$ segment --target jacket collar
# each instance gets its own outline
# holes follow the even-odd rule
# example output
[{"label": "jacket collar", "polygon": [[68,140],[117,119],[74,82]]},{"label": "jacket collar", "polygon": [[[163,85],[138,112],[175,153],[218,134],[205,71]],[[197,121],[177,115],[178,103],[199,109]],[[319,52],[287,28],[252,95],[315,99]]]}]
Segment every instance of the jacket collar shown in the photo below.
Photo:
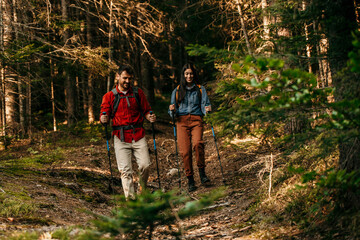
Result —
[{"label": "jacket collar", "polygon": [[119,94],[128,95],[132,94],[133,92],[133,88],[131,85],[130,87],[126,94],[125,94],[121,91],[120,90],[118,87],[118,85],[116,85],[116,89]]}]

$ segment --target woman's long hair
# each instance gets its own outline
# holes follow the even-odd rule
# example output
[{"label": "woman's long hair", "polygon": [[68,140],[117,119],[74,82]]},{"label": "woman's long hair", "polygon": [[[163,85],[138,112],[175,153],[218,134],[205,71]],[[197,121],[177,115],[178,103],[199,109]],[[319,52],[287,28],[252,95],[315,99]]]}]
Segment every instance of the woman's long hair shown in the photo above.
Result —
[{"label": "woman's long hair", "polygon": [[184,98],[186,94],[186,80],[184,74],[184,73],[187,69],[191,69],[193,73],[194,77],[193,78],[193,82],[194,84],[198,84],[199,80],[198,78],[198,74],[193,64],[189,63],[186,63],[183,67],[181,72],[181,76],[178,96],[178,103],[180,103]]}]

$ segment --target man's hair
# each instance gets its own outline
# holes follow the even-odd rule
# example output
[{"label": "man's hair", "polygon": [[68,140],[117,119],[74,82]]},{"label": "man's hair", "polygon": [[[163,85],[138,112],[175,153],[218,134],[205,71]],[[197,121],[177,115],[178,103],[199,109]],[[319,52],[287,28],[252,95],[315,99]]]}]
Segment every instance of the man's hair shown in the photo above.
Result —
[{"label": "man's hair", "polygon": [[125,71],[129,74],[133,76],[134,75],[134,71],[133,70],[130,66],[126,65],[122,65],[124,66],[119,67],[117,71],[118,74],[121,75],[121,73]]}]

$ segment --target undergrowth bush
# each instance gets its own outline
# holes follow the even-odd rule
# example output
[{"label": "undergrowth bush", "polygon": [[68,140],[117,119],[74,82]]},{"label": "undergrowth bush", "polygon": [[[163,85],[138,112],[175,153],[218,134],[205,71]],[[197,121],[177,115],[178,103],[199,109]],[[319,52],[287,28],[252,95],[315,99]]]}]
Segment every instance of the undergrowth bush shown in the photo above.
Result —
[{"label": "undergrowth bush", "polygon": [[[122,196],[117,196],[114,200],[117,207],[114,208],[110,216],[100,215],[95,213],[87,212],[95,218],[84,228],[76,228],[72,227],[67,229],[63,228],[58,229],[51,234],[51,239],[59,239],[66,240],[70,239],[79,240],[123,239],[152,239],[154,230],[158,226],[168,227],[158,231],[165,238],[174,238],[179,239],[185,230],[181,225],[180,220],[191,216],[198,213],[218,199],[224,196],[225,188],[219,188],[209,193],[202,195],[199,200],[192,201],[188,196],[174,192],[163,192],[159,190],[151,193],[147,190],[144,191],[133,200],[127,200]],[[31,233],[16,234],[12,239],[23,240],[37,239],[35,238],[41,234]]]},{"label": "undergrowth bush", "polygon": [[[272,172],[281,171],[285,172],[274,177],[272,194],[270,198],[269,181],[265,181],[260,193],[263,201],[258,208],[259,212],[252,214],[255,219],[265,211],[270,212],[279,210],[288,215],[283,219],[294,220],[302,226],[310,225],[314,228],[322,228],[327,229],[334,227],[338,233],[347,232],[347,236],[354,236],[349,230],[358,222],[360,207],[354,209],[354,201],[348,199],[360,199],[359,192],[359,172],[352,172],[352,166],[347,170],[339,170],[340,146],[349,145],[357,149],[360,137],[360,102],[358,89],[347,88],[350,90],[334,100],[334,95],[338,93],[337,89],[331,87],[321,88],[317,87],[317,80],[314,74],[299,69],[289,68],[288,64],[279,59],[249,56],[243,58],[235,53],[227,52],[228,57],[223,57],[223,50],[209,49],[205,46],[189,46],[190,53],[194,55],[207,54],[209,58],[213,58],[222,74],[215,90],[217,98],[214,102],[218,104],[218,110],[207,117],[208,121],[217,126],[222,135],[226,135],[229,140],[233,137],[251,135],[260,139],[261,145],[267,151],[278,154],[274,160]],[[343,79],[344,84],[354,83],[354,87],[359,86],[356,81],[350,81],[355,75],[360,73],[360,42],[357,38],[354,42],[355,50],[350,55],[349,67],[338,72],[336,77]],[[270,172],[270,161],[266,160],[258,175],[263,176]],[[340,218],[347,222],[352,218],[353,222],[347,227],[340,223],[334,224],[335,220]],[[305,182],[300,189],[294,189],[294,185],[301,183],[301,174]]]},{"label": "undergrowth bush", "polygon": [[36,205],[30,202],[24,202],[23,200],[17,199],[8,195],[4,193],[0,193],[0,216],[3,217],[10,218],[8,217],[15,218],[20,217],[22,218],[31,217],[37,210],[38,209]]},{"label": "undergrowth bush", "polygon": [[182,195],[176,195],[175,192],[163,192],[159,190],[152,193],[145,191],[134,200],[126,201],[124,197],[121,197],[118,201],[119,206],[113,210],[112,216],[107,216],[92,214],[97,218],[93,222],[96,230],[92,232],[96,236],[100,233],[105,234],[109,233],[112,237],[120,236],[125,233],[127,239],[135,239],[142,238],[151,239],[154,229],[158,226],[167,226],[168,230],[164,233],[178,238],[182,233],[182,227],[178,225],[177,229],[173,228],[173,224],[179,222],[177,221],[195,214],[219,198],[223,196],[223,189],[218,189],[210,193],[204,195],[198,200],[194,201],[190,201],[189,197]]}]

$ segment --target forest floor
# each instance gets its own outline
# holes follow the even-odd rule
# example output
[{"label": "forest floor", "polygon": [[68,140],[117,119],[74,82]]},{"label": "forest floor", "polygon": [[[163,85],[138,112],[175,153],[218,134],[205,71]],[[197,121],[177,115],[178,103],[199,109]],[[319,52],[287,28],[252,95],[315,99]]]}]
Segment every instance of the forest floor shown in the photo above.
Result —
[{"label": "forest floor", "polygon": [[[30,231],[51,232],[60,227],[79,225],[88,225],[92,217],[85,210],[100,214],[109,215],[114,206],[112,202],[113,196],[107,188],[110,174],[105,139],[87,138],[80,138],[75,135],[69,135],[68,142],[64,142],[63,132],[53,132],[32,142],[24,141],[14,143],[9,149],[0,154],[0,188],[1,194],[14,197],[26,202],[35,203],[37,212],[26,218],[20,217],[4,216],[0,218],[0,239],[5,239],[12,233],[18,231]],[[299,230],[289,224],[280,226],[273,224],[262,227],[260,222],[254,222],[251,218],[251,208],[255,209],[258,191],[262,184],[258,177],[261,166],[245,169],[260,158],[269,155],[268,151],[259,147],[257,140],[252,138],[239,139],[241,148],[236,149],[230,146],[223,146],[220,138],[218,142],[222,164],[227,185],[225,196],[197,215],[181,221],[180,223],[184,230],[183,239],[303,239]],[[177,170],[172,124],[164,122],[155,123],[156,133],[156,141],[162,188],[167,191],[178,187],[178,177]],[[206,172],[211,181],[211,185],[206,187],[200,184],[196,164],[194,163],[196,185],[198,189],[189,195],[194,199],[198,199],[201,195],[219,187],[223,186],[222,176],[213,137],[210,126],[206,125],[204,135],[206,147]],[[148,185],[150,189],[155,190],[158,186],[153,143],[150,124],[146,124],[147,139],[152,159],[152,170]],[[115,184],[115,192],[122,194],[120,175],[117,169],[113,149],[111,155]],[[154,239],[170,239],[162,234],[160,227],[154,231]],[[181,184],[183,192],[187,192],[187,181],[182,170],[181,175]],[[43,154],[33,163],[30,157],[38,154]]]}]

